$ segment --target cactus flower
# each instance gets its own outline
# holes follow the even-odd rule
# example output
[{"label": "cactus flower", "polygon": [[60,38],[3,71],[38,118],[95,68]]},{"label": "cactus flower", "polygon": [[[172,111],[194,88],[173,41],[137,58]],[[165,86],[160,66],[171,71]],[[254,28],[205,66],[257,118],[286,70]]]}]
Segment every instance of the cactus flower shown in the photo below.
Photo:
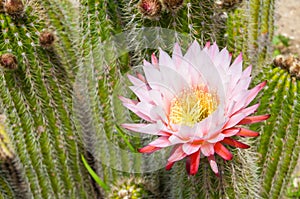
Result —
[{"label": "cactus flower", "polygon": [[250,116],[258,110],[259,104],[248,106],[266,84],[266,81],[249,90],[248,89],[251,79],[251,65],[242,71],[242,53],[231,63],[231,54],[225,49],[220,51],[217,45],[208,43],[202,50],[199,44],[195,40],[183,56],[180,46],[176,43],[171,57],[161,49],[158,58],[152,54],[152,63],[145,61],[143,67],[145,77],[139,73],[136,77],[127,75],[133,86],[129,87],[139,99],[135,100],[119,97],[125,106],[148,123],[122,124],[124,128],[132,131],[158,136],[155,140],[138,151],[142,153],[151,153],[166,147],[174,147],[167,161],[166,170],[171,169],[175,162],[186,158],[186,169],[191,176],[197,173],[201,157],[207,157],[213,171],[218,175],[218,168],[215,159],[215,153],[226,160],[230,160],[234,157],[227,147],[230,146],[245,149],[249,146],[237,140],[237,136],[255,137],[260,134],[240,126],[267,120],[269,115]]}]

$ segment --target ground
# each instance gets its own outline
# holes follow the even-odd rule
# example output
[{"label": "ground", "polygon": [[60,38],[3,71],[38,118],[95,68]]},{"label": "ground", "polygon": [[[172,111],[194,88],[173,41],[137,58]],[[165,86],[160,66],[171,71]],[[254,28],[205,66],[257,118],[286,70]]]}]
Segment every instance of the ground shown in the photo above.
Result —
[{"label": "ground", "polygon": [[276,13],[275,17],[276,25],[277,29],[275,35],[282,35],[287,37],[291,39],[289,43],[290,45],[287,49],[287,53],[290,53],[300,55],[300,13],[299,8],[300,10],[300,0],[278,0],[275,6],[276,6]]}]

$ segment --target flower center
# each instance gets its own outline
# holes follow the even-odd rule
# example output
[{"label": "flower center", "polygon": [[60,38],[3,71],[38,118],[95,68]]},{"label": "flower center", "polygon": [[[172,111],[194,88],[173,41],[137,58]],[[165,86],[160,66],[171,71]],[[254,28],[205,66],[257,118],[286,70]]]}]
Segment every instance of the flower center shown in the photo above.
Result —
[{"label": "flower center", "polygon": [[215,111],[218,105],[218,102],[216,93],[211,93],[202,87],[204,86],[198,86],[198,87],[191,89],[183,91],[180,95],[176,97],[171,101],[169,119],[173,124],[181,124],[189,126],[193,126],[194,124],[199,122],[207,117],[214,111]]}]

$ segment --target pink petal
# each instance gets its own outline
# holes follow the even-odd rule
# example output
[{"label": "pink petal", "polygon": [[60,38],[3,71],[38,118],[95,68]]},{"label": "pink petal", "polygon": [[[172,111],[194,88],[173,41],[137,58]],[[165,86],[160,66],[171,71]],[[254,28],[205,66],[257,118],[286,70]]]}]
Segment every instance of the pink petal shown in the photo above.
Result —
[{"label": "pink petal", "polygon": [[215,58],[215,56],[218,52],[219,54],[219,49],[215,41],[212,46],[209,47],[208,52],[209,55],[212,60],[216,59]]},{"label": "pink petal", "polygon": [[246,115],[247,116],[256,112],[260,104],[258,103],[256,104],[251,106],[243,109],[235,113],[235,115],[240,114]]},{"label": "pink petal", "polygon": [[149,114],[150,114],[152,109],[153,109],[154,106],[148,103],[140,102],[135,105],[131,104],[126,104],[124,103],[123,105],[140,117],[145,120],[150,122],[154,122],[154,121]]},{"label": "pink petal", "polygon": [[241,79],[242,78],[246,78],[251,76],[252,66],[253,65],[250,65],[243,71]]},{"label": "pink petal", "polygon": [[216,175],[219,176],[218,169],[215,159],[214,155],[210,155],[212,156],[208,156],[209,163],[211,167],[211,168]]},{"label": "pink petal", "polygon": [[160,137],[148,144],[150,146],[158,147],[162,148],[167,147],[171,145],[172,145],[170,141],[169,142],[168,137],[164,136],[163,136],[161,137]]},{"label": "pink petal", "polygon": [[239,132],[235,135],[239,136],[252,137],[256,137],[260,134],[258,132],[252,131],[247,129],[241,128],[240,127],[240,132]]},{"label": "pink petal", "polygon": [[216,143],[214,147],[215,152],[224,159],[226,160],[230,160],[234,157],[233,156],[229,150],[220,143]]},{"label": "pink petal", "polygon": [[231,79],[230,86],[232,88],[234,88],[241,76],[242,72],[242,61],[243,61],[242,57],[242,53],[240,53],[238,57],[234,60],[233,64],[229,67],[229,71],[231,75]]},{"label": "pink petal", "polygon": [[176,70],[174,63],[170,56],[164,51],[161,49],[159,49],[159,68],[161,69],[163,67],[168,67],[174,70]]},{"label": "pink petal", "polygon": [[151,56],[151,61],[154,66],[158,65],[158,63],[159,63],[157,58],[153,52]]},{"label": "pink petal", "polygon": [[173,134],[174,135],[172,135],[168,138],[169,140],[172,144],[172,145],[185,143],[189,141],[188,140],[184,140],[179,137],[178,136]]},{"label": "pink petal", "polygon": [[248,98],[245,104],[245,106],[249,106],[247,105],[250,104],[250,103],[257,95],[265,86],[267,82],[268,81],[265,81],[259,84],[255,87],[249,91]]},{"label": "pink petal", "polygon": [[188,155],[189,155],[196,152],[197,151],[198,151],[201,145],[197,144],[186,143],[182,145],[182,148],[185,154],[186,153]]},{"label": "pink petal", "polygon": [[194,153],[189,156],[188,156],[186,164],[186,168],[189,175],[195,175],[197,172],[199,167],[200,159],[200,150],[198,150],[198,151]]},{"label": "pink petal", "polygon": [[136,105],[138,102],[137,100],[133,100],[126,98],[122,96],[119,96],[119,98],[123,103],[128,104]]},{"label": "pink petal", "polygon": [[231,116],[229,120],[226,124],[224,128],[226,128],[224,129],[230,128],[236,125],[237,124],[246,117],[251,114],[255,112],[259,106],[259,104],[256,104],[252,106],[247,108],[243,109],[240,111],[236,113],[232,116]]},{"label": "pink petal", "polygon": [[225,135],[219,132],[217,132],[219,133],[214,136],[216,137],[211,137],[207,139],[207,142],[211,143],[215,143],[220,141],[224,139],[225,137]]},{"label": "pink petal", "polygon": [[133,85],[138,86],[145,85],[145,82],[144,82],[140,79],[128,74],[127,76],[129,80]]},{"label": "pink petal", "polygon": [[209,156],[214,154],[214,144],[213,144],[206,142],[202,144],[200,149],[201,149],[202,154],[205,156]]},{"label": "pink petal", "polygon": [[[142,82],[147,83],[146,79],[145,78],[142,74],[138,73],[136,73],[137,78],[142,81]],[[149,85],[147,84],[148,91],[150,89]]]},{"label": "pink petal", "polygon": [[238,141],[231,138],[225,138],[222,142],[222,143],[238,148],[246,149],[250,147],[250,146]]},{"label": "pink petal", "polygon": [[178,43],[175,43],[172,55],[172,59],[174,60],[175,64],[175,68],[179,69],[180,66],[183,59],[183,57],[182,53],[181,48]]},{"label": "pink petal", "polygon": [[151,146],[147,145],[149,146],[146,146],[138,150],[140,153],[151,153],[161,149],[160,147]]},{"label": "pink petal", "polygon": [[210,42],[208,42],[205,44],[205,48],[209,48],[210,46]]},{"label": "pink petal", "polygon": [[175,162],[180,160],[187,156],[187,154],[185,154],[183,150],[181,145],[179,145],[179,146],[175,148],[175,149],[172,153],[170,157],[168,158],[168,162]]},{"label": "pink petal", "polygon": [[251,124],[263,121],[268,119],[271,116],[268,114],[264,115],[254,116],[249,116],[245,118],[238,123],[238,125]]},{"label": "pink petal", "polygon": [[154,105],[156,105],[153,101],[151,96],[149,96],[149,93],[147,89],[147,86],[145,84],[142,86],[131,86],[129,87],[136,96],[138,97],[139,101],[148,103]]},{"label": "pink petal", "polygon": [[133,131],[141,133],[156,135],[166,135],[166,133],[163,133],[164,130],[160,124],[152,123],[154,124],[126,124],[126,123],[121,125],[122,127],[127,129]]},{"label": "pink petal", "polygon": [[241,129],[239,128],[230,128],[232,129],[227,129],[223,131],[222,130],[222,134],[226,135],[224,136],[226,137],[230,137],[235,135],[239,133]]}]

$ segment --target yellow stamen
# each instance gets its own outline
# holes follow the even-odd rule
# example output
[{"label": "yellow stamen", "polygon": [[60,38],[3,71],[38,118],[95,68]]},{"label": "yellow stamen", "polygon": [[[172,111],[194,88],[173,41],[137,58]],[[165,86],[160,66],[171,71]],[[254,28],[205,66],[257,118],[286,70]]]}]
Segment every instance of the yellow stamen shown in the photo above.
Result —
[{"label": "yellow stamen", "polygon": [[171,101],[169,119],[171,123],[176,124],[181,124],[189,126],[193,126],[195,123],[199,122],[209,116],[212,112],[216,110],[218,103],[217,97],[216,93],[211,93],[209,92],[201,86],[191,89],[183,91],[180,95],[176,97]]}]

